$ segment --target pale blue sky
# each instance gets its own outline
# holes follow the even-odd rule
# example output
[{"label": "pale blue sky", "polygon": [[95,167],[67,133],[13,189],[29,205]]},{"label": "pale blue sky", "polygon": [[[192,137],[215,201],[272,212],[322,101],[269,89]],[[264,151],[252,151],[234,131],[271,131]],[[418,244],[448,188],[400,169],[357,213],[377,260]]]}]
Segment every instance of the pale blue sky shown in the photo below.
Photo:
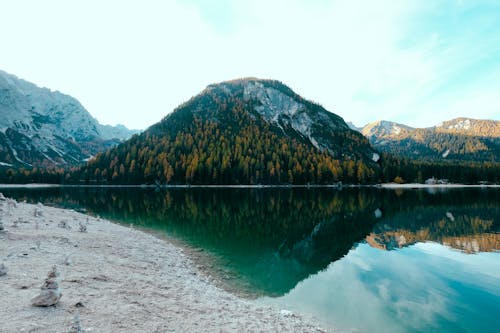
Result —
[{"label": "pale blue sky", "polygon": [[500,1],[492,0],[381,0],[377,1],[295,0],[176,0],[109,1],[87,0],[28,0],[0,1],[0,68],[27,80],[74,96],[101,122],[110,124],[121,123],[134,128],[144,128],[158,121],[177,106],[211,83],[247,76],[279,79],[306,98],[313,100],[359,126],[378,119],[393,120],[415,126],[430,126],[447,119],[462,116],[500,120]]}]

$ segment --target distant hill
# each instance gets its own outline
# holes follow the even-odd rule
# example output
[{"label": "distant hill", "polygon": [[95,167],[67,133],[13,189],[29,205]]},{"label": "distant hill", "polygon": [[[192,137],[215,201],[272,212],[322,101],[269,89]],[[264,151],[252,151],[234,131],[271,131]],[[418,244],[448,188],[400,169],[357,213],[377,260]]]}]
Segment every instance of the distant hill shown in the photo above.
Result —
[{"label": "distant hill", "polygon": [[457,118],[452,120],[444,122],[434,127],[437,132],[444,133],[462,134],[464,135],[480,137],[500,138],[500,121],[488,120],[483,120],[467,118]]},{"label": "distant hill", "polygon": [[360,132],[358,131],[361,131],[361,128],[357,127],[354,123],[350,122],[345,123],[348,125],[350,129]]},{"label": "distant hill", "polygon": [[374,180],[379,167],[375,162],[380,158],[366,139],[359,133],[350,129],[342,118],[303,98],[278,81],[247,78],[210,85],[198,95],[181,105],[161,121],[140,134],[104,153],[99,154],[84,167],[71,175],[72,181],[105,183],[212,184],[287,184],[330,183],[341,180],[352,182],[368,182]]},{"label": "distant hill", "polygon": [[396,140],[404,137],[410,133],[414,128],[401,124],[393,122],[387,121],[379,121],[368,124],[360,130],[362,134],[366,137],[372,142],[372,140],[377,143],[382,143],[383,145],[384,140]]},{"label": "distant hill", "polygon": [[134,133],[123,126],[107,126],[99,124],[79,102],[74,98],[59,92],[39,87],[0,70],[0,167],[60,167],[80,164],[98,152],[114,146]]},{"label": "distant hill", "polygon": [[361,131],[369,140],[374,147],[380,151],[413,159],[423,159],[443,161],[479,161],[500,162],[500,122],[492,120],[481,120],[466,118],[456,118],[433,127],[427,128],[413,128],[408,126],[387,121],[379,121],[366,125]]}]

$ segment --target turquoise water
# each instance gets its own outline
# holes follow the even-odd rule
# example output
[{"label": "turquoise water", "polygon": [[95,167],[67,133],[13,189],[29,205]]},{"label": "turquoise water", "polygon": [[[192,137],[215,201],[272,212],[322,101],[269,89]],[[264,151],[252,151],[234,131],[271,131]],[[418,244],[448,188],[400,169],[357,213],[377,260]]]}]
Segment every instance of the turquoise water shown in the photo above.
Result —
[{"label": "turquoise water", "polygon": [[500,261],[497,253],[484,253],[467,256],[434,243],[420,243],[392,253],[383,252],[371,247],[367,244],[361,244],[344,258],[332,264],[325,270],[300,282],[296,287],[283,297],[271,301],[293,310],[314,315],[337,327],[354,328],[367,332],[497,332],[500,309]]},{"label": "turquoise water", "polygon": [[234,286],[259,297],[261,301],[275,303],[280,307],[314,316],[324,325],[369,332],[497,332],[499,327],[500,299],[500,191],[492,189],[456,189],[448,191],[360,189],[173,189],[166,190],[130,189],[54,188],[50,189],[2,189],[3,194],[23,200],[79,209],[126,224],[130,224],[169,235],[195,248],[203,249]]}]

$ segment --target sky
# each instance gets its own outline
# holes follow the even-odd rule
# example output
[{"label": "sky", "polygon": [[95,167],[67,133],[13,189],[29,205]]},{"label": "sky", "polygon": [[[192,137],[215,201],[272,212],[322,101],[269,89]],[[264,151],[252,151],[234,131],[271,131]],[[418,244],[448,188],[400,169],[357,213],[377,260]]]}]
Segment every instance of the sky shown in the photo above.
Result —
[{"label": "sky", "polygon": [[432,126],[442,121],[462,116],[476,118],[500,120],[500,1],[494,0],[348,0],[106,0],[0,0],[0,69],[42,86],[68,94],[78,99],[91,114],[104,124],[123,124],[130,128],[143,129],[160,120],[177,106],[203,90],[208,84],[248,76],[280,80],[306,99],[314,101],[358,126],[381,119],[390,120],[418,127]]}]

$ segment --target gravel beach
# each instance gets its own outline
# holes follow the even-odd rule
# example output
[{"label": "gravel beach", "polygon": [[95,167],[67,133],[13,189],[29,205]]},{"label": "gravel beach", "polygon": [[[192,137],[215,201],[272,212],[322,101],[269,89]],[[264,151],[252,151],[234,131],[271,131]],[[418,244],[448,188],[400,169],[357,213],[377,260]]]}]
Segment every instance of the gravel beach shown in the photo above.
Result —
[{"label": "gravel beach", "polygon": [[[69,210],[16,202],[0,196],[0,220],[4,230],[0,226],[0,266],[4,266],[6,274],[0,276],[0,332],[79,332],[133,332],[322,332],[323,330],[299,315],[236,296],[216,286],[211,277],[199,269],[182,249],[165,240],[143,232]],[[57,280],[62,296],[57,305],[48,307],[33,307],[30,301],[40,293],[40,288],[54,265],[59,273]]]}]

